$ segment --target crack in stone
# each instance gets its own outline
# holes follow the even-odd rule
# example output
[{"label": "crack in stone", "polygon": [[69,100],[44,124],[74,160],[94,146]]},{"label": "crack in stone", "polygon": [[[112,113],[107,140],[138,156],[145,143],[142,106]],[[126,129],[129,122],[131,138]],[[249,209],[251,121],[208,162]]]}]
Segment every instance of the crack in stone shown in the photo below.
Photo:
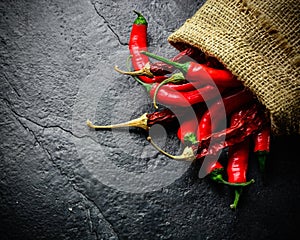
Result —
[{"label": "crack in stone", "polygon": [[96,6],[96,5],[100,3],[98,1],[94,1],[96,2],[92,3],[97,14],[99,16],[104,20],[104,24],[105,22],[107,26],[110,30],[116,37],[118,41],[120,44],[121,45],[126,46],[129,44],[127,43],[123,43],[118,35],[110,25],[108,21],[106,19],[98,10]]},{"label": "crack in stone", "polygon": [[4,71],[3,74],[6,81],[12,90],[16,93],[18,97],[22,97],[21,96],[15,87],[12,86],[8,78],[5,73]]},{"label": "crack in stone", "polygon": [[[119,239],[118,235],[113,227],[113,224],[105,218],[101,209],[96,203],[96,202],[89,197],[78,189],[76,184],[72,182],[73,181],[68,178],[67,174],[62,171],[61,167],[57,164],[49,151],[38,138],[35,132],[23,123],[19,118],[23,118],[32,123],[42,128],[49,128],[49,126],[47,127],[40,124],[19,114],[12,108],[10,103],[8,99],[2,98],[3,101],[6,102],[7,106],[11,111],[16,119],[24,129],[30,133],[33,137],[35,141],[45,153],[52,164],[59,172],[61,175],[65,177],[67,181],[75,192],[79,193],[83,198],[89,202],[98,210],[101,215],[103,219],[107,224],[113,235],[118,239]],[[95,234],[97,240],[100,239],[99,235],[96,230],[97,229],[93,229],[93,226],[92,221],[90,215],[89,209],[86,209],[87,213],[87,217],[89,221],[89,224],[90,232]],[[62,129],[62,130],[71,134],[74,136],[72,132],[59,126],[53,126],[51,127],[56,127]]]},{"label": "crack in stone", "polygon": [[[117,239],[119,239],[118,234],[117,234],[115,229],[114,228],[112,223],[104,217],[104,215],[101,209],[96,203],[95,201],[82,192],[78,189],[75,188],[78,187],[74,184],[73,186],[72,184],[73,189],[77,192],[82,195],[83,199],[84,198],[95,206],[105,221],[109,226],[110,229]],[[98,235],[99,234],[96,234],[96,230],[94,230],[94,231],[97,237],[97,239],[100,239]]]},{"label": "crack in stone", "polygon": [[6,104],[9,109],[10,109],[13,114],[19,118],[22,118],[34,124],[43,129],[46,129],[57,128],[79,139],[88,138],[95,142],[96,142],[93,138],[87,135],[83,135],[81,136],[77,135],[70,130],[64,128],[58,125],[44,125],[25,116],[23,116],[16,111],[11,107],[11,105],[10,101],[5,98],[1,98]]}]

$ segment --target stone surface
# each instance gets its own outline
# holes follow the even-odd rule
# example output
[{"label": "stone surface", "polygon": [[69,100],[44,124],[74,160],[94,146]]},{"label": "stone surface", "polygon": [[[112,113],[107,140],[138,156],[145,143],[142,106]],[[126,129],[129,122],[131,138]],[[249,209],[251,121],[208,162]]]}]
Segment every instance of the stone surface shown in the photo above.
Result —
[{"label": "stone surface", "polygon": [[[89,118],[98,123],[115,123],[136,117],[151,107],[143,89],[129,77],[121,76],[112,69],[116,65],[125,69],[128,55],[128,40],[132,23],[135,18],[134,9],[143,13],[149,23],[149,50],[167,56],[173,56],[177,51],[168,44],[167,37],[201,6],[201,1],[158,0],[132,1],[65,1],[61,0],[49,1],[43,0],[27,1],[0,1],[1,48],[0,129],[1,142],[0,147],[0,239],[70,239],[74,240],[105,239],[288,239],[297,231],[299,219],[299,162],[297,158],[299,137],[277,137],[272,139],[272,150],[264,182],[258,170],[257,162],[252,158],[249,164],[249,178],[256,178],[256,183],[244,190],[238,210],[233,211],[228,207],[233,198],[232,189],[212,183],[209,179],[196,177],[200,166],[174,162],[155,152],[145,139],[146,135],[143,131],[132,129],[117,131],[92,131],[85,126],[85,120]],[[172,130],[157,126],[158,142],[169,151],[175,153],[179,146]]]}]

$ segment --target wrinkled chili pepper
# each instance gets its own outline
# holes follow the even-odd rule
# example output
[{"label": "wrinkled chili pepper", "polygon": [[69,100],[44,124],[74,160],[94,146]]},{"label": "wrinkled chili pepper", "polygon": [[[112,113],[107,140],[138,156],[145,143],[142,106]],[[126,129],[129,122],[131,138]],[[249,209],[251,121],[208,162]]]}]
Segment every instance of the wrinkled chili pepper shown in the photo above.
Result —
[{"label": "wrinkled chili pepper", "polygon": [[[243,141],[249,136],[261,130],[265,125],[266,114],[265,113],[261,106],[256,103],[252,103],[249,107],[245,108],[243,116],[238,123],[218,132],[215,132],[204,138],[200,140],[195,145],[185,147],[189,150],[184,149],[186,159],[200,159],[208,155],[216,155],[223,149]],[[173,158],[174,156],[167,154],[165,154],[169,157]],[[212,139],[214,139],[214,144],[210,144]]]},{"label": "wrinkled chili pepper", "polygon": [[[252,179],[247,182],[247,174],[249,154],[249,150],[250,140],[248,136],[244,140],[231,146],[229,146],[228,151],[228,161],[227,168],[228,182],[235,183],[249,183],[245,185],[253,183],[255,181]],[[243,118],[245,113],[245,109],[242,109],[233,113],[231,117],[230,124],[233,126],[239,123]],[[233,204],[230,205],[231,208],[235,209],[237,206],[242,190],[242,188],[235,188],[235,196]]]},{"label": "wrinkled chili pepper", "polygon": [[163,109],[163,110],[151,113],[145,113],[143,114],[139,117],[130,121],[122,123],[110,125],[95,125],[89,120],[86,122],[89,127],[95,129],[110,129],[114,128],[131,127],[136,127],[141,128],[147,131],[148,131],[151,126],[155,124],[167,124],[172,122],[179,117],[175,115],[171,110],[167,109]]},{"label": "wrinkled chili pepper", "polygon": [[181,71],[185,75],[186,80],[191,81],[200,81],[204,84],[212,84],[212,80],[217,86],[228,87],[232,87],[241,86],[242,84],[229,70],[221,69],[217,69],[211,68],[205,65],[206,64],[201,64],[194,62],[179,63],[170,61],[170,60],[165,58],[146,51],[141,51],[141,53],[145,55],[173,66]]},{"label": "wrinkled chili pepper", "polygon": [[[134,22],[132,26],[129,42],[129,50],[132,57],[131,60],[134,70],[136,71],[140,70],[140,77],[139,75],[140,80],[147,83],[160,82],[167,78],[167,77],[163,76],[159,76],[155,77],[153,75],[150,71],[147,71],[147,66],[145,69],[145,65],[150,63],[149,62],[149,58],[146,56],[140,53],[141,51],[146,50],[147,50],[147,25],[148,25],[147,21],[141,13],[134,11],[137,15],[137,17]],[[118,70],[117,66],[115,69]]]},{"label": "wrinkled chili pepper", "polygon": [[270,125],[268,124],[260,131],[253,136],[254,142],[254,153],[256,154],[261,172],[264,172],[265,168],[266,160],[269,154],[270,150]]},{"label": "wrinkled chili pepper", "polygon": [[[200,159],[208,155],[216,155],[223,149],[230,146],[234,145],[243,141],[249,136],[261,130],[265,125],[266,114],[264,110],[256,103],[254,103],[249,106],[243,110],[244,112],[242,115],[242,117],[238,123],[227,128],[221,131],[213,133],[205,138],[200,140],[195,144],[191,146],[188,146],[184,149],[182,154],[178,156],[174,156],[161,150],[161,152],[172,159],[177,159],[184,160],[184,158],[191,160]],[[211,145],[211,139],[214,139],[214,144]]]},{"label": "wrinkled chili pepper", "polygon": [[[254,103],[247,107],[243,109],[242,117],[238,123],[227,128],[221,131],[213,133],[210,135],[202,139],[198,143],[198,145],[194,145],[193,148],[197,153],[197,158],[201,158],[207,155],[214,155],[221,150],[226,147],[234,145],[245,140],[249,136],[256,133],[262,129],[266,124],[265,118],[267,117],[262,106],[256,103]],[[215,144],[211,145],[211,139],[214,139],[214,143]],[[225,139],[225,141],[222,140]]]},{"label": "wrinkled chili pepper", "polygon": [[[200,140],[208,136],[213,132],[217,130],[219,125],[221,121],[226,121],[226,117],[232,112],[251,101],[254,99],[252,93],[246,89],[242,90],[228,96],[224,97],[216,102],[211,106],[207,110],[203,115],[199,122],[197,131],[193,134],[189,135],[186,140],[193,141],[196,137],[196,139]],[[225,115],[223,115],[224,111],[221,110],[225,107]]]}]

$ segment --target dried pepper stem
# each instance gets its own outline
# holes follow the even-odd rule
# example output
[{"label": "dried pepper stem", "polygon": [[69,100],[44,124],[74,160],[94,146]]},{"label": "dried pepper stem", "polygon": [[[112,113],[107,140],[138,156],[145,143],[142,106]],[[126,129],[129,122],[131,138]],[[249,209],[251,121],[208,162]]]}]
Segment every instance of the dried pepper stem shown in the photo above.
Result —
[{"label": "dried pepper stem", "polygon": [[163,154],[167,156],[172,159],[176,160],[180,160],[191,161],[195,160],[195,156],[194,152],[192,148],[188,146],[186,147],[181,155],[177,156],[172,155],[166,152],[160,148],[153,142],[151,137],[149,136],[148,135],[147,139],[152,145],[153,147]]},{"label": "dried pepper stem", "polygon": [[135,71],[124,71],[119,69],[118,66],[115,66],[114,69],[118,72],[125,75],[136,76],[146,76],[151,78],[155,76],[153,74],[150,70],[150,66],[149,61],[144,67],[139,70]]},{"label": "dried pepper stem", "polygon": [[136,119],[131,120],[127,122],[111,125],[102,126],[98,125],[94,125],[90,120],[86,120],[88,121],[86,122],[89,127],[95,129],[110,129],[114,128],[131,127],[136,127],[141,128],[147,131],[149,130],[149,126],[147,124],[148,120],[147,113],[144,114]]}]

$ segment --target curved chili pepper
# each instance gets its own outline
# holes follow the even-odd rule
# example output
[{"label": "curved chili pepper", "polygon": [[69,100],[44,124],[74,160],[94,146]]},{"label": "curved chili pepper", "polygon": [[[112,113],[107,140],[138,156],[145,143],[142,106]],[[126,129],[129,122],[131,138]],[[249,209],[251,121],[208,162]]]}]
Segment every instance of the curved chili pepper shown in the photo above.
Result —
[{"label": "curved chili pepper", "polygon": [[[169,86],[163,85],[165,86],[161,87],[156,96],[157,101],[162,104],[168,106],[173,106],[188,107],[195,104],[207,101],[207,100],[211,100],[219,96],[220,92],[218,89],[212,86],[208,85],[192,91],[184,92],[175,91],[171,88]],[[151,89],[150,93],[150,97],[153,99],[155,91],[155,87]]]},{"label": "curved chili pepper", "polygon": [[145,55],[166,63],[173,66],[181,71],[184,75],[187,80],[192,81],[200,81],[204,84],[212,84],[212,79],[216,85],[224,87],[230,87],[241,86],[242,84],[229,70],[221,69],[217,69],[211,68],[205,65],[194,62],[189,62],[183,63],[173,62],[165,58],[146,51],[140,52]]},{"label": "curved chili pepper", "polygon": [[[133,23],[129,41],[129,50],[132,57],[131,59],[133,67],[136,72],[138,70],[145,71],[143,70],[146,64],[149,63],[149,58],[146,56],[140,53],[141,51],[146,50],[147,50],[147,28],[148,24],[146,20],[142,14],[138,12],[134,11],[138,16],[137,17]],[[153,75],[150,71],[148,72],[141,72],[141,75],[145,74],[149,76],[139,76],[140,80],[147,83],[160,82],[167,78],[165,76],[161,76],[153,77]]]},{"label": "curved chili pepper", "polygon": [[[198,128],[197,134],[197,139],[200,140],[210,135],[216,130],[221,122],[226,120],[226,116],[230,115],[234,111],[253,100],[255,99],[252,93],[246,89],[241,90],[236,93],[223,98],[216,102],[203,114],[202,118],[199,123]],[[225,109],[225,115],[221,114],[224,112],[222,110],[224,106]],[[213,117],[213,119],[210,118]]]},{"label": "curved chili pepper", "polygon": [[253,136],[254,140],[254,152],[256,155],[258,159],[259,167],[262,173],[265,169],[266,160],[269,154],[270,150],[270,127],[268,124],[267,126]]},{"label": "curved chili pepper", "polygon": [[[156,100],[162,104],[168,106],[189,107],[192,105],[199,103],[216,98],[224,89],[218,89],[210,85],[203,86],[201,83],[200,88],[196,89],[194,84],[188,84],[187,86],[183,86],[174,84],[163,85],[157,92],[155,88],[159,87],[159,83],[149,84],[143,83],[136,78],[134,79],[144,86],[146,90],[149,94],[151,98]],[[194,90],[188,91],[181,91],[178,89],[182,89],[186,90],[188,88],[194,88]]]}]

